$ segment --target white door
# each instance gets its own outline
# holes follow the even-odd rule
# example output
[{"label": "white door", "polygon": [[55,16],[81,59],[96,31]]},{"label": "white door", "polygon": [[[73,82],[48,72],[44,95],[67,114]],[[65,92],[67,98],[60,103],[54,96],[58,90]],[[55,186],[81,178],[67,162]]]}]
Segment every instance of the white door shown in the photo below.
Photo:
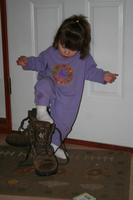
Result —
[{"label": "white door", "polygon": [[62,20],[67,17],[74,14],[83,14],[87,16],[92,28],[92,46],[91,51],[99,67],[101,67],[106,70],[118,73],[119,77],[115,83],[108,85],[102,85],[90,82],[86,82],[82,101],[77,120],[69,137],[72,138],[103,143],[133,147],[133,133],[132,135],[133,114],[132,110],[133,106],[133,80],[132,76],[133,72],[133,60],[132,62],[133,42],[132,38],[133,32],[132,20],[133,18],[133,1],[129,0],[58,0],[7,0],[8,29],[9,43],[10,67],[12,83],[12,107],[13,129],[17,129],[21,121],[27,114],[27,110],[32,108],[34,105],[34,86],[36,79],[36,73],[24,71],[16,65],[16,60],[19,55],[37,55],[51,44],[55,33]]}]

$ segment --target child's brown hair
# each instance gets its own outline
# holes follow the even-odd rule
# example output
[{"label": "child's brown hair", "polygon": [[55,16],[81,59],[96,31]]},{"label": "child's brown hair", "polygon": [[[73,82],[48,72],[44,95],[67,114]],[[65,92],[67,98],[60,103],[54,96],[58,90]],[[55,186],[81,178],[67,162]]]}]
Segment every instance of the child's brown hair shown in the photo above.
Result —
[{"label": "child's brown hair", "polygon": [[82,59],[86,57],[89,53],[90,49],[91,33],[91,30],[90,25],[85,16],[81,15],[74,15],[64,20],[58,30],[55,36],[53,43],[53,48],[54,46],[57,50],[58,46],[59,42],[60,42],[62,46],[72,50],[76,50],[80,52],[80,58]]}]

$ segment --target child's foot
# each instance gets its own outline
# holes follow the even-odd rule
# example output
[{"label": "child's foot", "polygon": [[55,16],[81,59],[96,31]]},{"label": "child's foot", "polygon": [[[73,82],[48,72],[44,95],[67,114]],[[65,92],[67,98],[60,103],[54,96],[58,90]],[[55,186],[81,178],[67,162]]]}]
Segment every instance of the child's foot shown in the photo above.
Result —
[{"label": "child's foot", "polygon": [[53,123],[53,120],[50,116],[47,111],[47,107],[45,106],[43,106],[37,105],[37,119],[40,121],[46,121],[52,123]]},{"label": "child's foot", "polygon": [[65,155],[65,153],[62,149],[58,148],[58,146],[52,143],[51,144],[52,148],[53,147],[55,154],[56,157],[63,159],[67,159],[66,155],[67,153]]},{"label": "child's foot", "polygon": [[43,116],[38,115],[37,118],[39,121],[45,121],[50,123],[53,124],[53,121],[51,117],[47,115],[48,116],[44,115],[46,116],[41,115]]}]

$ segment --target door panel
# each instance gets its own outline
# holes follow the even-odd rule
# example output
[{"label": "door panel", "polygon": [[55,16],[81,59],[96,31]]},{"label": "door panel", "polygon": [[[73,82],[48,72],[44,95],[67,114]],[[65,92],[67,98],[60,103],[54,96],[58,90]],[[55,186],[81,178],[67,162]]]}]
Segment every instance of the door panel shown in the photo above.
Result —
[{"label": "door panel", "polygon": [[131,76],[133,68],[133,65],[131,52],[133,52],[133,43],[132,39],[133,31],[132,23],[133,13],[133,2],[121,0],[66,0],[7,0],[8,10],[8,20],[10,52],[11,76],[13,77],[12,90],[12,99],[13,123],[13,128],[17,129],[22,118],[26,116],[28,110],[34,106],[34,85],[36,81],[36,73],[24,71],[16,66],[16,60],[19,55],[38,55],[43,50],[47,48],[52,43],[55,32],[63,19],[74,14],[83,14],[87,16],[89,21],[91,24],[92,33],[91,52],[95,59],[99,67],[101,67],[105,70],[115,72],[119,74],[118,80],[114,84],[102,85],[86,81],[85,88],[78,117],[71,133],[68,137],[72,138],[103,143],[133,147],[133,142],[132,125],[133,113],[131,109],[133,106],[133,80]]}]

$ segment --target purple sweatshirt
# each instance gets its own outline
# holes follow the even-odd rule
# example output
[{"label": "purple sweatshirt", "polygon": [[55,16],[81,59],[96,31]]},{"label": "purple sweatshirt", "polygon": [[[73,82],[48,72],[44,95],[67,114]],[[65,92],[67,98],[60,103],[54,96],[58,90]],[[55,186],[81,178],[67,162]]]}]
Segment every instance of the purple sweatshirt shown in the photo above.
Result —
[{"label": "purple sweatshirt", "polygon": [[[91,55],[89,55],[84,59],[80,59],[80,54],[78,53],[72,57],[68,58],[61,56],[58,50],[52,47],[49,47],[48,49],[44,51],[37,57],[29,57],[27,66],[25,68],[26,70],[30,70],[37,71],[38,73],[38,81],[46,77],[50,77],[53,81],[55,86],[56,101],[60,103],[56,104],[59,105],[58,108],[59,112],[61,113],[59,118],[62,120],[62,119],[67,118],[68,124],[72,125],[74,122],[76,118],[78,111],[83,91],[84,87],[85,80],[87,80],[102,83],[104,84],[104,71],[101,69],[97,68],[97,66],[94,60]],[[54,110],[52,114],[55,119],[56,117],[54,112]]]}]

